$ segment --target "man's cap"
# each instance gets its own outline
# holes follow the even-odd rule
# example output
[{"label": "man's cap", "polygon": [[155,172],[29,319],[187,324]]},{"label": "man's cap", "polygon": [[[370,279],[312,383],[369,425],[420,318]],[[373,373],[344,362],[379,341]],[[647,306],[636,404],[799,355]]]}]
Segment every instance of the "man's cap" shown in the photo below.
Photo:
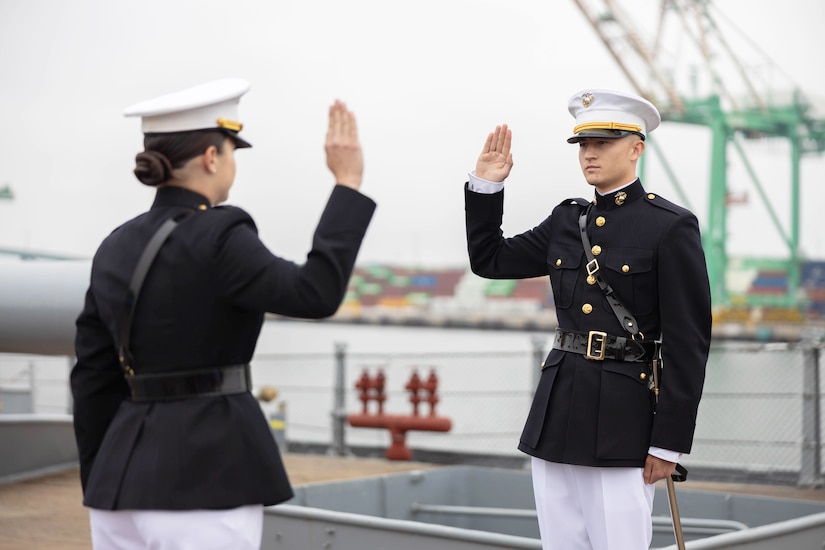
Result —
[{"label": "man's cap", "polygon": [[603,138],[619,138],[633,133],[638,134],[644,139],[645,135],[658,127],[662,118],[654,105],[642,97],[624,92],[606,89],[587,89],[574,94],[568,101],[568,110],[575,119],[574,135],[567,139],[568,143],[578,143],[581,139],[590,137]]},{"label": "man's cap", "polygon": [[158,134],[208,130],[219,130],[228,134],[233,140],[238,148],[251,147],[250,143],[239,137],[238,132],[244,127],[238,120],[238,109],[240,97],[250,90],[249,81],[237,78],[227,78],[213,81],[137,103],[127,108],[124,112],[125,117],[142,117],[142,130],[144,134]]}]

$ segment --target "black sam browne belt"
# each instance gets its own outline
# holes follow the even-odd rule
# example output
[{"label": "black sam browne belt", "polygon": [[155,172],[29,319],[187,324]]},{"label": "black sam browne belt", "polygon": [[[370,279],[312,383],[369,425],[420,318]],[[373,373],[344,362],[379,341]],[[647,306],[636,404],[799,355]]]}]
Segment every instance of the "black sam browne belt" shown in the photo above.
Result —
[{"label": "black sam browne belt", "polygon": [[583,355],[588,359],[595,360],[602,360],[606,359],[629,362],[648,362],[658,357],[659,345],[653,341],[634,340],[630,338],[615,336],[598,331],[587,332],[567,330],[556,328],[553,348]]},{"label": "black sam browne belt", "polygon": [[164,401],[245,393],[251,389],[249,363],[203,369],[147,374],[138,374],[125,377],[131,389],[132,401],[143,402]]}]

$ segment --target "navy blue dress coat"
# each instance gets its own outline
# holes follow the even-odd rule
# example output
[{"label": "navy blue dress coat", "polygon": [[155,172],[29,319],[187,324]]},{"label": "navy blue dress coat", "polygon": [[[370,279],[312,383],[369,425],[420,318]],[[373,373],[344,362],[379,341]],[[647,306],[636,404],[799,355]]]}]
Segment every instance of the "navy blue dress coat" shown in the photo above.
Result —
[{"label": "navy blue dress coat", "polygon": [[[634,315],[646,340],[662,340],[663,367],[657,407],[649,387],[651,364],[610,360],[594,361],[574,353],[552,349],[543,364],[541,375],[518,447],[523,452],[552,462],[601,467],[643,467],[650,445],[687,454],[691,448],[710,342],[711,314],[709,283],[697,220],[691,212],[643,189],[639,180],[615,193],[597,197],[588,219],[587,233],[593,247],[599,246],[598,260],[603,276],[629,311]],[[476,274],[488,278],[523,278],[549,275],[559,328],[580,331],[600,331],[617,336],[627,336],[597,284],[587,284],[586,260],[577,220],[589,203],[583,199],[564,200],[538,227],[516,236],[505,239],[501,230],[504,191],[488,195],[465,190],[467,240],[471,268]]]},{"label": "navy blue dress coat", "polygon": [[133,402],[116,356],[116,339],[121,312],[137,260],[151,237],[164,221],[190,208],[197,211],[180,223],[160,250],[146,278],[135,309],[130,339],[136,373],[158,373],[250,362],[266,312],[304,318],[322,318],[333,314],[341,303],[362,240],[376,204],[358,192],[342,186],[335,186],[317,227],[306,262],[301,266],[273,255],[259,239],[254,221],[244,210],[229,206],[210,207],[206,197],[178,187],[161,187],[150,210],[116,229],[103,241],[95,256],[84,307],[76,323],[76,363],[71,373],[75,428],[85,506],[101,509],[224,509],[253,504],[271,505],[289,499],[293,494],[273,437],[258,402],[250,393],[146,403]]}]

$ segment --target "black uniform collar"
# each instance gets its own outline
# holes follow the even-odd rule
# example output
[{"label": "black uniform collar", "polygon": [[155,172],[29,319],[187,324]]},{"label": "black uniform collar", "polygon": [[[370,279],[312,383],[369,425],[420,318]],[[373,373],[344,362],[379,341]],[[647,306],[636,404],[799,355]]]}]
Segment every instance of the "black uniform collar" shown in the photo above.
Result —
[{"label": "black uniform collar", "polygon": [[180,187],[167,185],[158,189],[156,195],[152,208],[177,206],[191,208],[198,210],[205,210],[209,208],[210,204],[207,198],[193,191]]},{"label": "black uniform collar", "polygon": [[616,191],[612,191],[605,195],[601,195],[597,192],[595,195],[595,205],[598,210],[610,210],[619,208],[645,196],[645,191],[638,177],[633,183]]}]

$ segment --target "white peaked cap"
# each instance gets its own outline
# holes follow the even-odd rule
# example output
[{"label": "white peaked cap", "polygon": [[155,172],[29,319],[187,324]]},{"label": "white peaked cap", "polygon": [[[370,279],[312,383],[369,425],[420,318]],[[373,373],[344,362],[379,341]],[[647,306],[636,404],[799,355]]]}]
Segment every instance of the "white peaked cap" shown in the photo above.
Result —
[{"label": "white peaked cap", "polygon": [[617,138],[633,133],[639,134],[643,137],[659,126],[661,119],[660,114],[653,104],[640,96],[615,90],[603,89],[587,89],[576,93],[568,100],[568,110],[575,119],[574,135],[566,140],[570,143],[575,143],[586,137]]},{"label": "white peaked cap", "polygon": [[140,102],[129,107],[124,112],[125,117],[142,117],[142,130],[144,134],[168,133],[214,129],[225,131],[235,140],[237,147],[247,147],[252,146],[237,135],[244,126],[239,122],[238,109],[241,96],[249,91],[250,85],[248,81],[238,78],[228,78],[209,82]]}]

